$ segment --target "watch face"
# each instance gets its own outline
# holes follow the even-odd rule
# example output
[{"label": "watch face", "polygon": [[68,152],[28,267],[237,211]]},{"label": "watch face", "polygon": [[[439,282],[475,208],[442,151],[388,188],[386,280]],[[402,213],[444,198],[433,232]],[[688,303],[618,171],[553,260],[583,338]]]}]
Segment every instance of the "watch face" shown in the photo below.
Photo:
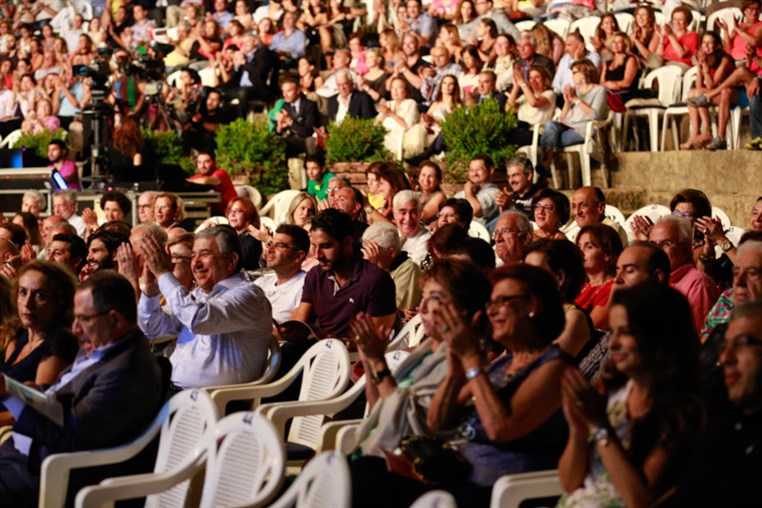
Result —
[{"label": "watch face", "polygon": [[726,252],[730,250],[733,246],[731,242],[727,241],[723,243],[721,247],[723,252]]}]

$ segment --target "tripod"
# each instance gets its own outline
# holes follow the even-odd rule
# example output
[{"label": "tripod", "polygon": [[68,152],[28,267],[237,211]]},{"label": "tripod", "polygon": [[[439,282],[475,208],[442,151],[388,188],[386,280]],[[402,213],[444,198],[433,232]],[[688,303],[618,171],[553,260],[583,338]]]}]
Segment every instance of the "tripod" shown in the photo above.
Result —
[{"label": "tripod", "polygon": [[[161,119],[167,127],[171,129],[173,124],[171,123],[170,116],[166,102],[161,91],[166,82],[150,82],[146,84],[145,100],[145,104],[147,108],[147,113],[144,118],[144,126],[156,130],[155,123],[157,119]],[[152,106],[157,113],[151,120],[150,113]]]}]

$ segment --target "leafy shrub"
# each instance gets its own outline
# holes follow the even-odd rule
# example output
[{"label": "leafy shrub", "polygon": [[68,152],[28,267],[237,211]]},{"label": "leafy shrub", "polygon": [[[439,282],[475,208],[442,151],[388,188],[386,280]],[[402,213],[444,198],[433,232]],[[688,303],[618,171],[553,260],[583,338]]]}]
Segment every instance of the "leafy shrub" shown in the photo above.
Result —
[{"label": "leafy shrub", "polygon": [[66,131],[62,128],[60,128],[52,132],[47,129],[34,134],[24,133],[15,144],[14,147],[21,148],[33,149],[36,155],[45,159],[48,160],[48,146],[52,140],[66,140]]},{"label": "leafy shrub", "polygon": [[489,155],[494,161],[497,167],[502,167],[506,160],[513,156],[516,147],[505,142],[509,134],[516,126],[516,118],[514,112],[507,113],[502,110],[496,100],[488,100],[467,108],[463,107],[457,108],[445,118],[442,124],[442,131],[445,142],[449,149],[445,157],[451,172],[456,179],[462,179],[467,169],[468,162],[476,155],[482,153]]},{"label": "leafy shrub", "polygon": [[386,128],[378,124],[372,119],[364,119],[347,116],[341,124],[331,123],[327,128],[329,136],[326,141],[327,161],[329,165],[338,162],[366,162],[387,161],[392,158],[391,153],[384,148],[384,138],[387,132]]},{"label": "leafy shrub", "polygon": [[240,118],[229,124],[220,126],[215,137],[217,145],[216,156],[218,166],[226,171],[232,176],[243,174],[248,174],[251,185],[255,186],[264,196],[289,188],[288,171],[286,163],[285,142],[273,133],[269,131],[267,119],[261,118],[253,123],[248,122],[244,119]]},{"label": "leafy shrub", "polygon": [[141,132],[143,138],[146,158],[146,162],[158,164],[179,164],[185,172],[190,175],[195,172],[195,167],[189,157],[183,155],[183,143],[181,138],[173,131],[158,132],[142,127]]}]

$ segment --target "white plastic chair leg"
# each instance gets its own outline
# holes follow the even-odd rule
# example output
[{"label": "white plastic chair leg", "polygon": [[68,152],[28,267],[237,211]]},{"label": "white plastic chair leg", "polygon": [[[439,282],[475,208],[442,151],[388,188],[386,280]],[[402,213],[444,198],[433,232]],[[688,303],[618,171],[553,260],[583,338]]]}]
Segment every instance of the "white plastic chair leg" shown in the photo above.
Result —
[{"label": "white plastic chair leg", "polygon": [[650,151],[654,152],[658,151],[659,133],[659,115],[653,112],[648,115],[649,121],[650,148]]}]

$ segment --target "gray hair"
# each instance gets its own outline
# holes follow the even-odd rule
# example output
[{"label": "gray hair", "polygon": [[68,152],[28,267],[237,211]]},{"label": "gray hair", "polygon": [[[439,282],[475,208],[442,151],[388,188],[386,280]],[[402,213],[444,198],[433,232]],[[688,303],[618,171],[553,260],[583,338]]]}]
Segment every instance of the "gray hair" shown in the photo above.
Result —
[{"label": "gray hair", "polygon": [[156,239],[161,245],[165,245],[168,240],[168,235],[166,231],[156,223],[150,222],[146,223],[141,223],[132,228],[131,236],[140,234],[142,236],[148,236]]},{"label": "gray hair", "polygon": [[47,201],[44,195],[38,190],[33,189],[25,192],[22,197],[22,201],[29,199],[33,199],[37,201],[40,210],[45,210],[47,205]]},{"label": "gray hair", "polygon": [[686,219],[669,216],[664,216],[656,224],[663,224],[674,225],[678,233],[678,242],[682,245],[691,245],[693,238],[693,232],[691,223]]},{"label": "gray hair", "polygon": [[533,165],[530,159],[526,157],[522,156],[515,156],[508,160],[505,166],[507,170],[509,168],[515,166],[519,166],[525,175],[529,175],[533,173],[534,169]]},{"label": "gray hair", "polygon": [[345,76],[352,87],[354,89],[355,87],[354,82],[351,71],[348,69],[341,69],[341,70],[335,72],[335,79],[337,83],[339,77],[344,76]]},{"label": "gray hair", "polygon": [[393,208],[395,209],[399,206],[403,205],[410,202],[415,202],[416,209],[420,210],[420,199],[419,195],[415,192],[409,189],[405,189],[396,193],[393,199]]},{"label": "gray hair", "polygon": [[362,241],[370,241],[376,243],[382,250],[387,250],[393,247],[399,250],[401,243],[400,235],[396,227],[391,223],[382,221],[378,221],[369,226],[362,235]]},{"label": "gray hair", "polygon": [[76,202],[76,195],[74,190],[68,189],[61,189],[63,190],[58,190],[54,192],[53,197],[62,197],[67,200],[68,203],[71,204]]},{"label": "gray hair", "polygon": [[522,213],[518,211],[514,210],[509,210],[503,214],[500,218],[514,216],[517,220],[518,225],[520,233],[531,233],[533,230],[530,220]]},{"label": "gray hair", "polygon": [[240,269],[241,259],[241,249],[240,240],[237,232],[232,227],[225,225],[219,225],[204,229],[196,235],[196,240],[211,238],[215,239],[221,254],[226,256],[235,253],[238,258],[238,263],[236,269]]},{"label": "gray hair", "polygon": [[533,47],[536,47],[538,43],[536,38],[531,31],[525,30],[520,33],[519,39],[522,40],[529,40]]}]

